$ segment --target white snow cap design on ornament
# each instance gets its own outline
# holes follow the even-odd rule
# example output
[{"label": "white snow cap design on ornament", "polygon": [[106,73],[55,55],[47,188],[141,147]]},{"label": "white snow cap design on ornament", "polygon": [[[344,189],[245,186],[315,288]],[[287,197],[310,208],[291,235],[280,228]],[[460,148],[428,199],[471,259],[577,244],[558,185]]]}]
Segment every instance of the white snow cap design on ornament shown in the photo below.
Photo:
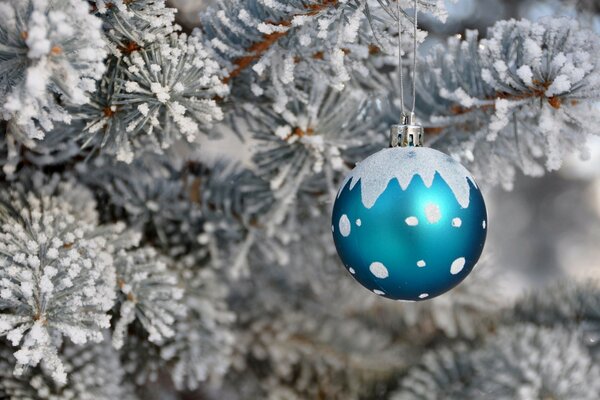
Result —
[{"label": "white snow cap design on ornament", "polygon": [[[469,172],[464,167],[449,156],[432,149],[423,147],[419,148],[396,147],[382,150],[360,162],[344,181],[341,187],[343,190],[350,179],[350,191],[361,180],[361,199],[364,206],[369,210],[373,206],[379,197],[385,190],[392,179],[396,178],[402,190],[406,190],[415,175],[419,175],[427,188],[431,187],[436,171],[450,188],[460,206],[466,209],[469,205],[470,190],[469,181],[475,186],[474,180]],[[407,157],[411,159],[411,163],[406,162]],[[341,195],[341,189],[337,196]]]}]

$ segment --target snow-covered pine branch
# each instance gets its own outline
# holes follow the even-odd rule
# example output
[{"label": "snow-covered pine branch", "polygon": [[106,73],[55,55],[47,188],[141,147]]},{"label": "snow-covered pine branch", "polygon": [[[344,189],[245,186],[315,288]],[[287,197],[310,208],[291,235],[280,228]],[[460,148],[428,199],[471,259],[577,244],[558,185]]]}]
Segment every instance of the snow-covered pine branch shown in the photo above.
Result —
[{"label": "snow-covered pine branch", "polygon": [[184,318],[187,309],[180,302],[185,292],[179,285],[178,275],[168,269],[168,259],[159,256],[156,250],[151,247],[144,247],[132,251],[120,250],[115,257],[115,265],[119,295],[119,318],[114,325],[112,341],[115,348],[120,349],[127,335],[128,326],[137,319],[148,333],[148,341],[155,343],[162,343],[165,339],[173,337],[175,333],[173,326],[177,318]]},{"label": "snow-covered pine branch", "polygon": [[61,353],[61,358],[70,376],[65,384],[58,384],[51,379],[38,368],[32,368],[24,375],[20,377],[15,377],[12,372],[16,363],[10,349],[4,343],[0,350],[0,397],[11,399],[62,400],[111,400],[118,399],[135,400],[133,385],[125,380],[125,373],[119,359],[119,355],[111,345],[109,341],[105,339],[102,343],[79,346],[69,343],[64,344]]},{"label": "snow-covered pine branch", "polygon": [[517,168],[529,175],[540,176],[545,169],[552,170],[559,168],[564,155],[575,152],[585,155],[586,135],[597,134],[596,104],[600,96],[600,66],[595,55],[598,51],[598,35],[582,28],[572,19],[543,19],[537,22],[511,20],[500,22],[490,29],[486,38],[479,41],[476,32],[467,32],[464,42],[452,37],[446,47],[437,47],[421,66],[417,90],[417,106],[420,117],[427,126],[432,145],[443,149],[464,161],[474,174],[484,180],[511,188]]},{"label": "snow-covered pine branch", "polygon": [[[229,80],[240,77],[247,89],[259,97],[268,87],[275,90],[278,104],[281,109],[287,101],[287,87],[298,78],[316,79],[339,90],[352,80],[353,76],[367,76],[369,72],[364,63],[371,55],[382,54],[391,59],[398,59],[395,35],[396,18],[395,3],[388,0],[302,0],[286,1],[278,0],[260,1],[227,0],[201,14],[202,25],[195,33],[207,46],[213,49],[220,64],[226,66],[229,72]],[[442,1],[419,0],[421,9],[444,18],[445,11]],[[403,12],[404,29],[408,31],[411,23],[407,15]],[[410,7],[412,1],[402,1],[402,7]]]},{"label": "snow-covered pine branch", "polygon": [[125,229],[124,225],[99,226],[94,201],[89,191],[71,181],[57,181],[43,182],[44,178],[38,175],[33,177],[30,184],[19,183],[2,191],[0,218],[2,222],[0,245],[2,249],[0,277],[1,334],[19,349],[14,353],[17,360],[15,373],[22,373],[26,367],[35,366],[40,363],[57,382],[65,383],[66,373],[58,356],[57,339],[63,336],[78,344],[103,340],[102,331],[110,326],[110,319],[107,313],[113,306],[116,286],[111,244]]},{"label": "snow-covered pine branch", "polygon": [[[340,91],[333,89],[326,82],[301,79],[286,89],[294,95],[279,105],[276,91],[268,90],[256,101],[246,101],[236,106],[236,119],[228,120],[252,148],[253,168],[258,176],[268,183],[267,189],[274,200],[258,219],[268,235],[272,235],[277,227],[284,223],[292,209],[301,203],[302,194],[320,192],[328,194],[335,193],[337,181],[362,157],[366,155],[383,142],[383,136],[377,137],[369,128],[372,124],[372,118],[369,114],[369,101],[365,93],[354,87],[348,86]],[[306,203],[308,207],[315,205],[313,196]],[[216,128],[228,128],[223,123]]]},{"label": "snow-covered pine branch", "polygon": [[139,386],[148,385],[158,380],[160,372],[167,372],[178,390],[194,390],[205,384],[218,385],[229,371],[232,360],[233,347],[237,339],[232,326],[237,317],[230,309],[226,300],[229,293],[227,282],[219,272],[196,265],[191,266],[181,262],[175,265],[173,269],[177,273],[183,292],[181,303],[186,309],[186,314],[177,317],[172,327],[173,335],[158,344],[147,340],[147,332],[141,332],[137,329],[127,335],[121,352],[124,360],[124,367],[130,380]]},{"label": "snow-covered pine branch", "polygon": [[85,143],[102,148],[117,156],[119,160],[131,162],[137,153],[148,151],[160,152],[181,138],[194,142],[212,122],[222,119],[222,112],[215,99],[225,95],[229,89],[221,80],[220,68],[196,38],[175,32],[180,29],[174,22],[174,10],[165,7],[164,1],[145,1],[141,2],[126,2],[108,8],[99,3],[97,14],[103,18],[107,26],[106,33],[111,54],[107,61],[109,68],[90,107],[84,108],[80,118],[85,125],[84,131]]},{"label": "snow-covered pine branch", "polygon": [[106,54],[104,38],[101,29],[101,20],[89,14],[87,3],[79,0],[23,0],[23,1],[0,1],[0,94],[0,115],[9,122],[10,129],[29,139],[42,139],[47,131],[51,130],[56,122],[69,123],[74,116],[65,109],[65,104],[80,106],[89,102],[90,93],[94,92],[96,82],[106,70],[104,59]]},{"label": "snow-covered pine branch", "polygon": [[575,332],[559,327],[551,329],[525,324],[503,328],[485,341],[481,347],[471,348],[461,345],[451,349],[442,348],[425,356],[422,363],[414,367],[401,383],[401,388],[395,393],[394,400],[433,400],[441,397],[451,399],[480,398],[490,398],[506,400],[518,399],[559,398],[596,399],[600,391],[600,371],[579,341]]},{"label": "snow-covered pine branch", "polygon": [[175,336],[160,349],[161,358],[166,360],[173,381],[179,390],[193,390],[199,388],[202,383],[219,384],[231,367],[233,349],[237,339],[233,330],[233,324],[236,319],[236,314],[230,310],[227,300],[229,293],[227,281],[223,279],[223,271],[217,272],[208,268],[201,269],[179,264],[179,270],[182,281],[186,283],[184,301],[188,311],[187,317],[179,319],[174,327]]},{"label": "snow-covered pine branch", "polygon": [[547,327],[567,326],[577,331],[581,343],[588,348],[594,359],[598,360],[600,355],[597,338],[600,334],[600,290],[594,285],[589,283],[585,284],[568,281],[547,286],[526,296],[515,305],[514,310],[508,317],[508,322],[515,321],[529,323]]},{"label": "snow-covered pine branch", "polygon": [[[180,138],[192,141],[213,122],[222,119],[222,111],[215,101],[227,93],[228,87],[223,83],[220,68],[196,38],[175,33],[179,28],[174,22],[174,10],[165,7],[164,0],[125,2],[111,2],[97,1],[93,9],[83,0],[30,0],[16,3],[5,1],[0,4],[5,21],[15,21],[0,27],[0,102],[3,119],[9,121],[3,135],[12,148],[5,165],[6,173],[12,173],[19,160],[20,146],[47,154],[54,143],[67,148],[74,142],[80,147],[100,148],[124,161],[132,162],[134,152],[161,151]],[[50,134],[54,140],[46,144],[37,141]],[[44,164],[51,160],[37,159]]]}]

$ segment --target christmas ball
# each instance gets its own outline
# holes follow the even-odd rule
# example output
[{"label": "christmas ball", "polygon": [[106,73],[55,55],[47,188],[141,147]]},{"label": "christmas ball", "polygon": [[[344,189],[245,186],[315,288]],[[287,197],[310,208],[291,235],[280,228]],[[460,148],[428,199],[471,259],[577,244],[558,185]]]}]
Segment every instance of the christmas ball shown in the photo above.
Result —
[{"label": "christmas ball", "polygon": [[348,271],[361,285],[377,294],[391,299],[416,301],[433,298],[455,287],[470,273],[481,255],[486,238],[487,216],[483,197],[471,174],[459,163],[449,156],[433,149],[421,147],[393,147],[378,152],[359,163],[346,179],[338,193],[333,207],[332,228],[335,245],[338,253]]}]

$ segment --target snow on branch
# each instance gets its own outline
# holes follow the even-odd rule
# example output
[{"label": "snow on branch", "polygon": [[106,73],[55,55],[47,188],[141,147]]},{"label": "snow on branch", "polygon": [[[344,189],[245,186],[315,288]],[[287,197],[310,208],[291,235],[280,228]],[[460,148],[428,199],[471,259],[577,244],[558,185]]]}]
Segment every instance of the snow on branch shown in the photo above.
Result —
[{"label": "snow on branch", "polygon": [[0,219],[3,228],[0,236],[1,262],[0,275],[0,334],[20,349],[14,354],[17,360],[16,373],[23,373],[26,367],[39,365],[40,361],[58,383],[66,382],[66,372],[57,354],[57,343],[51,338],[63,336],[78,344],[103,340],[102,331],[110,326],[110,319],[107,313],[113,305],[115,296],[115,274],[109,243],[113,238],[123,232],[125,225],[99,227],[93,198],[88,190],[69,181],[43,183],[34,179],[31,185],[26,187],[21,184],[2,190],[0,206]]},{"label": "snow on branch", "polygon": [[421,364],[414,367],[402,382],[401,386],[392,399],[420,400],[441,398],[456,399],[492,397],[490,398],[507,400],[518,398],[528,399],[545,397],[556,398],[574,398],[588,400],[596,398],[600,389],[598,382],[600,371],[590,358],[574,332],[558,327],[551,329],[525,324],[501,328],[496,335],[489,337],[482,346],[474,349],[461,345],[448,349],[443,348],[425,355]]},{"label": "snow on branch", "polygon": [[0,350],[0,395],[13,399],[66,400],[76,399],[85,400],[109,400],[120,399],[131,400],[135,399],[133,386],[125,380],[125,373],[119,359],[119,354],[111,347],[110,342],[106,340],[100,343],[77,346],[69,342],[63,345],[61,359],[69,373],[69,380],[64,384],[58,384],[52,380],[39,368],[30,368],[24,376],[17,377],[13,376],[12,372],[15,362],[10,350],[4,343]]},{"label": "snow on branch", "polygon": [[443,148],[466,163],[478,177],[493,183],[500,183],[510,189],[517,168],[530,175],[537,176],[559,167],[565,154],[575,151],[585,156],[585,138],[587,134],[598,134],[595,103],[600,97],[600,66],[595,55],[598,50],[598,38],[593,32],[580,28],[575,21],[564,18],[543,20],[536,23],[525,20],[513,20],[500,22],[490,29],[487,38],[478,42],[476,32],[468,32],[465,40],[450,39],[447,48],[438,47],[422,64],[417,90],[417,104],[420,116],[426,125],[434,146]]},{"label": "snow on branch", "polygon": [[[229,71],[228,80],[245,75],[249,78],[250,88],[254,94],[259,95],[267,88],[274,87],[282,97],[287,85],[293,82],[296,76],[307,77],[311,75],[340,91],[355,76],[366,76],[370,73],[363,63],[372,55],[384,53],[397,59],[395,32],[396,20],[395,4],[388,1],[362,0],[343,1],[339,0],[250,1],[232,0],[221,2],[201,15],[202,25],[195,33],[207,46],[213,48],[220,64],[226,65]],[[443,15],[443,6],[440,1],[420,1],[422,10]],[[410,20],[403,14],[405,29],[411,25]],[[404,1],[402,7],[410,7],[412,2]]]},{"label": "snow on branch", "polygon": [[119,320],[114,324],[113,339],[113,344],[118,350],[122,347],[126,337],[128,326],[135,320],[139,321],[148,333],[148,341],[161,344],[165,339],[173,337],[175,333],[172,327],[177,319],[185,316],[186,308],[180,302],[184,294],[183,289],[179,287],[179,280],[177,274],[167,268],[168,259],[159,256],[156,250],[150,247],[144,247],[132,251],[120,250],[115,257],[115,266],[117,273],[117,285],[119,289]]},{"label": "snow on branch", "polygon": [[56,0],[51,2],[40,0],[25,0],[0,3],[0,97],[0,114],[3,119],[12,121],[11,126],[31,139],[42,139],[47,131],[51,130],[56,122],[70,123],[72,115],[65,110],[63,103],[80,106],[89,102],[89,94],[95,91],[95,85],[106,69],[104,59],[106,55],[105,44],[101,29],[101,20],[89,14],[87,2],[77,0]]},{"label": "snow on branch", "polygon": [[[116,94],[114,104],[118,109],[122,107],[127,131],[132,137],[142,132],[150,136],[154,134],[159,146],[158,150],[169,147],[177,137],[182,137],[192,143],[201,132],[201,128],[210,127],[211,123],[222,119],[222,113],[213,97],[226,95],[228,88],[220,80],[218,75],[219,65],[211,59],[200,43],[195,38],[182,35],[171,34],[164,42],[153,45],[142,51],[137,51],[124,58],[124,78],[117,81],[123,89]],[[131,163],[134,153],[120,153],[119,158]]]}]

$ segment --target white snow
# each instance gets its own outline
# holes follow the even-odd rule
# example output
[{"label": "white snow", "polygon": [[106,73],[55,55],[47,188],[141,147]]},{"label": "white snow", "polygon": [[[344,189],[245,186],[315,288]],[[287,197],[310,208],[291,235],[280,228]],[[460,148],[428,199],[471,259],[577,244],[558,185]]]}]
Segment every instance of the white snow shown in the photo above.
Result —
[{"label": "white snow", "polygon": [[362,223],[361,219],[357,219],[356,221],[356,225],[360,227],[362,224]]},{"label": "white snow", "polygon": [[149,107],[147,103],[143,103],[139,105],[138,106],[137,108],[144,117],[145,117],[148,115],[149,111]]},{"label": "white snow", "polygon": [[355,274],[355,270],[351,267],[350,266],[349,271],[350,273],[354,275]]},{"label": "white snow", "polygon": [[351,225],[348,217],[345,213],[340,219],[339,222],[339,226],[340,232],[342,236],[347,237],[350,235],[351,229]]},{"label": "white snow", "polygon": [[545,93],[546,96],[549,97],[564,93],[570,90],[572,86],[568,76],[560,74],[556,77],[551,85],[550,85]]},{"label": "white snow", "polygon": [[427,293],[423,293],[419,295],[419,298],[422,299],[426,298],[430,295]]},{"label": "white snow", "polygon": [[464,208],[468,208],[470,191],[469,181],[475,184],[471,174],[459,163],[443,153],[429,148],[394,147],[382,150],[362,161],[348,176],[342,185],[342,189],[350,180],[350,190],[360,181],[361,185],[361,197],[363,205],[370,209],[385,190],[392,179],[397,179],[402,190],[406,189],[415,175],[419,175],[427,187],[431,187],[436,173],[440,175],[452,191],[458,203]]},{"label": "white snow", "polygon": [[532,64],[532,65],[536,66],[538,65],[543,54],[542,48],[531,38],[527,38],[524,43],[523,48],[524,46],[525,53],[524,57],[527,62]]},{"label": "white snow", "polygon": [[533,86],[533,73],[530,66],[526,65],[524,65],[517,69],[517,74],[524,84],[528,86]]},{"label": "white snow", "polygon": [[421,268],[426,266],[426,262],[424,260],[420,260],[417,262],[417,266]]},{"label": "white snow", "polygon": [[461,227],[462,223],[462,221],[461,219],[457,217],[458,218],[453,218],[452,222],[452,226],[455,227]]},{"label": "white snow", "polygon": [[455,275],[461,272],[464,267],[465,263],[465,258],[463,257],[459,257],[461,258],[458,258],[452,262],[450,270],[451,274]]},{"label": "white snow", "polygon": [[374,291],[373,289],[373,293],[380,295],[385,295],[385,293],[383,291],[375,289]]},{"label": "white snow", "polygon": [[486,229],[486,222],[487,221],[483,220],[482,225],[483,229]]},{"label": "white snow", "polygon": [[386,267],[380,262],[372,262],[369,268],[372,274],[376,277],[380,279],[384,279],[388,277],[389,273]]}]

